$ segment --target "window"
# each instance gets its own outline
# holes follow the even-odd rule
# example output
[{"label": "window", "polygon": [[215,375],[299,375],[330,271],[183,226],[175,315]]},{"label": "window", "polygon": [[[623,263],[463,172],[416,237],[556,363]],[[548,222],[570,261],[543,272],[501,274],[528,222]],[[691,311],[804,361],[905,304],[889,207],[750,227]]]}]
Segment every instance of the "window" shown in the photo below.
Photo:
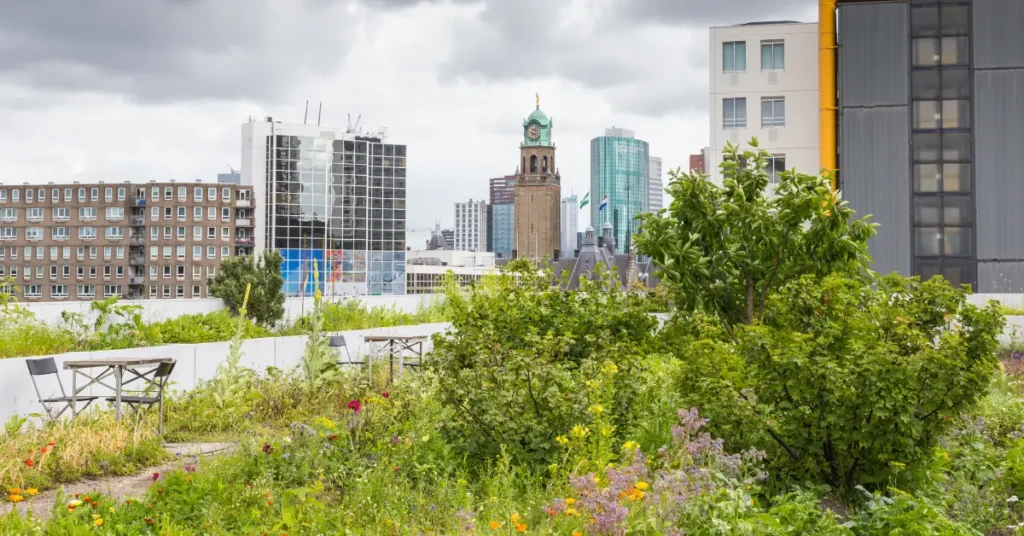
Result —
[{"label": "window", "polygon": [[164,199],[165,201],[169,201],[173,199],[173,188],[171,187],[165,187],[164,192]]},{"label": "window", "polygon": [[115,267],[115,278],[123,278],[124,276],[124,267],[120,265],[119,265]]},{"label": "window", "polygon": [[225,202],[229,202],[231,199],[230,190],[231,189],[227,187],[223,187],[222,190],[222,201]]},{"label": "window", "polygon": [[[33,248],[30,246],[26,246],[24,249],[24,256],[25,260],[31,260]],[[37,257],[41,260],[43,259],[43,255],[41,255]]]},{"label": "window", "polygon": [[34,201],[34,191],[31,189],[26,189],[25,192],[25,202],[28,203],[33,203]]},{"label": "window", "polygon": [[46,198],[46,193],[45,189],[41,188],[38,191],[37,195],[37,199],[41,202],[45,202]]},{"label": "window", "polygon": [[187,188],[185,187],[178,187],[177,196],[179,201],[185,201],[187,198]]},{"label": "window", "polygon": [[159,258],[159,247],[157,246],[150,246],[150,259],[154,260]]},{"label": "window", "polygon": [[201,286],[199,285],[193,285],[192,288],[192,297],[196,298],[197,297],[201,297]]},{"label": "window", "polygon": [[55,280],[57,277],[57,266],[51,264],[50,269],[50,278]]},{"label": "window", "polygon": [[62,248],[62,254],[61,256],[63,260],[70,260],[71,256],[71,247],[69,246],[65,246],[63,247]]},{"label": "window", "polygon": [[217,214],[217,208],[215,207],[208,207],[207,214],[207,219],[210,220],[216,220]]},{"label": "window", "polygon": [[171,277],[171,267],[170,265],[166,265],[164,266],[163,267],[163,278],[168,279]]},{"label": "window", "polygon": [[55,227],[51,229],[52,239],[57,240],[66,240],[70,239],[70,229],[67,227]]},{"label": "window", "polygon": [[76,259],[79,260],[84,260],[85,254],[85,250],[84,246],[78,246],[76,252]]},{"label": "window", "polygon": [[151,221],[158,221],[160,216],[160,208],[156,206],[152,206],[154,207],[151,207]]},{"label": "window", "polygon": [[152,201],[156,202],[160,200],[160,188],[158,187],[152,187],[151,190],[151,197]]},{"label": "window", "polygon": [[0,189],[0,202],[7,202],[7,190],[5,189]]},{"label": "window", "polygon": [[230,229],[227,227],[222,227],[221,238],[222,240],[226,241],[230,239]]},{"label": "window", "polygon": [[36,249],[36,258],[40,260],[44,258],[44,247],[42,246],[37,246]]},{"label": "window", "polygon": [[104,198],[106,202],[110,202],[113,201],[113,189],[109,187],[106,187],[104,193]]},{"label": "window", "polygon": [[182,206],[178,206],[180,207],[177,207],[177,217],[178,221],[185,221],[186,217],[186,207]]},{"label": "window", "polygon": [[170,296],[170,286],[165,284],[162,288],[162,297],[166,299],[171,297]]},{"label": "window", "polygon": [[90,266],[89,269],[89,278],[94,280],[97,276],[97,267],[95,266]]},{"label": "window", "polygon": [[[119,187],[117,191],[117,199],[120,200],[124,200],[126,196],[126,189],[123,187]],[[143,189],[143,193],[144,195],[144,191]]]},{"label": "window", "polygon": [[50,298],[66,298],[68,295],[68,285],[51,285],[50,290]]},{"label": "window", "polygon": [[746,98],[727,98],[723,100],[723,127],[727,129],[732,128],[745,128],[747,123],[746,116]]},{"label": "window", "polygon": [[178,279],[184,279],[185,277],[185,266],[183,265],[177,265],[176,268],[176,275]]},{"label": "window", "polygon": [[166,240],[170,240],[172,237],[171,232],[171,227],[167,226],[166,225],[163,229],[163,238]]},{"label": "window", "polygon": [[212,227],[208,228],[207,238],[211,240],[215,240],[216,238],[216,228]]},{"label": "window", "polygon": [[228,246],[222,246],[221,249],[221,258],[222,260],[229,257],[230,255],[230,250]]},{"label": "window", "polygon": [[98,251],[96,246],[90,246],[89,251],[89,257],[92,261],[93,260],[97,259],[97,255]]},{"label": "window", "polygon": [[199,202],[203,201],[203,188],[201,187],[195,187],[194,190],[194,201]]},{"label": "window", "polygon": [[77,198],[79,202],[85,202],[86,200],[86,189],[84,188],[79,188],[77,191]]},{"label": "window", "polygon": [[745,42],[727,42],[723,43],[723,72],[742,72],[746,70],[746,59]]},{"label": "window", "polygon": [[950,65],[966,65],[969,60],[969,41],[967,37],[942,37],[940,38],[918,38],[912,40],[913,56],[913,66]]},{"label": "window", "polygon": [[62,278],[66,279],[70,278],[70,266],[66,265],[65,265],[63,266],[62,267]]},{"label": "window", "polygon": [[202,239],[202,229],[204,229],[200,226],[194,226],[193,229],[193,240],[197,241],[201,241]]},{"label": "window", "polygon": [[63,197],[65,202],[71,202],[72,200],[72,189],[70,188],[65,188]]},{"label": "window", "polygon": [[783,97],[764,97],[761,102],[762,106],[762,128],[776,128],[785,126],[785,101]]},{"label": "window", "polygon": [[177,285],[176,288],[176,298],[183,298],[184,296],[184,286],[182,285]]},{"label": "window", "polygon": [[167,220],[171,219],[173,216],[173,208],[169,206],[165,207],[164,208],[164,219]]},{"label": "window", "polygon": [[115,258],[118,259],[124,259],[125,249],[123,246],[117,246],[115,250]]},{"label": "window", "polygon": [[60,198],[60,189],[58,188],[53,188],[51,191],[51,198],[54,203],[55,203],[59,202]]},{"label": "window", "polygon": [[99,197],[99,188],[95,187],[94,187],[90,189],[90,200],[93,201],[98,201]]},{"label": "window", "polygon": [[41,221],[44,217],[42,208],[26,208],[26,217],[28,221]]},{"label": "window", "polygon": [[201,221],[203,216],[202,212],[202,207],[198,206],[195,206],[193,212],[193,220],[196,221]]},{"label": "window", "polygon": [[79,219],[82,221],[91,221],[96,220],[97,216],[97,207],[83,207],[79,209]]},{"label": "window", "polygon": [[202,256],[202,246],[193,246],[192,257],[193,260],[201,260]]},{"label": "window", "polygon": [[149,297],[152,298],[158,298],[157,286],[155,285],[150,285],[149,290]]},{"label": "window", "polygon": [[230,221],[230,208],[225,207],[223,208],[222,209],[222,215],[221,217],[222,221]]},{"label": "window", "polygon": [[970,191],[970,178],[971,168],[969,163],[923,163],[914,165],[914,192],[925,193],[949,192],[958,193],[965,193]]},{"label": "window", "polygon": [[179,260],[184,260],[185,258],[185,246],[177,246],[176,249],[176,258]]},{"label": "window", "polygon": [[119,240],[123,239],[123,228],[119,227],[106,227],[105,232],[105,238],[109,240]]},{"label": "window", "polygon": [[155,241],[155,240],[159,239],[159,227],[155,226],[153,226],[152,228],[151,226],[150,238]]},{"label": "window", "polygon": [[216,199],[217,193],[217,189],[214,187],[210,187],[207,191],[207,197],[208,201],[215,201]]},{"label": "window", "polygon": [[43,240],[43,227],[28,227],[26,229],[25,236],[26,240]]},{"label": "window", "polygon": [[158,266],[152,265],[149,268],[149,276],[151,280],[153,280],[157,279],[159,274],[158,270],[159,270]]},{"label": "window", "polygon": [[217,273],[217,267],[215,266],[207,266],[207,278],[215,278]]},{"label": "window", "polygon": [[4,221],[9,222],[17,221],[18,217],[18,209],[14,208],[4,208],[0,210],[0,220]]},{"label": "window", "polygon": [[70,219],[70,209],[67,207],[54,207],[52,210],[52,219],[55,221],[66,221]]},{"label": "window", "polygon": [[172,247],[170,246],[164,246],[163,249],[162,257],[165,259],[170,259],[172,255]]},{"label": "window", "polygon": [[[112,248],[109,246],[105,246],[103,252],[103,259],[106,260],[110,260],[112,257]],[[106,267],[109,268],[109,266]]]},{"label": "window", "polygon": [[111,221],[123,220],[124,216],[124,207],[106,207],[106,220]]},{"label": "window", "polygon": [[215,259],[216,257],[216,246],[208,246],[207,249],[207,258],[210,259]]},{"label": "window", "polygon": [[192,278],[195,282],[201,280],[202,276],[202,267],[198,265],[192,265]]},{"label": "window", "polygon": [[85,267],[80,265],[81,266],[77,266],[76,271],[76,278],[79,279],[83,279],[85,275]]},{"label": "window", "polygon": [[119,296],[122,294],[122,285],[104,285],[104,297]]},{"label": "window", "polygon": [[[41,297],[41,285],[26,285],[24,293],[26,297],[35,298]],[[12,267],[12,277],[17,277],[14,273],[14,269]]]},{"label": "window", "polygon": [[186,236],[185,227],[183,226],[179,226],[178,228],[177,226],[177,231],[176,235],[178,240],[185,240]]},{"label": "window", "polygon": [[17,240],[17,228],[8,227],[0,228],[0,240]]},{"label": "window", "polygon": [[90,298],[95,296],[95,285],[78,285],[77,288],[77,293],[76,293],[78,297],[86,297]]}]

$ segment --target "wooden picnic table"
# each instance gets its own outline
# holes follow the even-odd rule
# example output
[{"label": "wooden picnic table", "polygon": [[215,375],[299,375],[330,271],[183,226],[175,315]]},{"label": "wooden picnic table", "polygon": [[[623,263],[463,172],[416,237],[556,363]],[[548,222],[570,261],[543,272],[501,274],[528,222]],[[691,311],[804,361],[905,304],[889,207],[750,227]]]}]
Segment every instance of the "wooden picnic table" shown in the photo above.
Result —
[{"label": "wooden picnic table", "polygon": [[[160,364],[174,362],[172,358],[164,357],[142,358],[130,357],[116,358],[109,358],[74,360],[64,361],[63,368],[72,370],[72,406],[73,416],[77,396],[92,385],[101,385],[114,391],[115,405],[115,417],[118,423],[122,415],[122,398],[124,386],[136,381],[141,381],[150,386],[159,386],[151,376]],[[87,382],[82,386],[77,388],[77,379],[80,374]],[[104,381],[112,375],[114,379],[114,386],[110,385]],[[92,369],[101,369],[98,373],[94,373]],[[129,373],[129,378],[125,381],[125,373]]]}]

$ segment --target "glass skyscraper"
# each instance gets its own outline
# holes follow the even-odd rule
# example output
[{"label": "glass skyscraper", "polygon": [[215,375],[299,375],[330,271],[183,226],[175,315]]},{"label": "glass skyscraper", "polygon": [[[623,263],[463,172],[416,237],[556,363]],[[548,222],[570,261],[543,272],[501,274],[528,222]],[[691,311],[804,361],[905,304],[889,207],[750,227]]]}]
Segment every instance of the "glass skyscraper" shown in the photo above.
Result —
[{"label": "glass skyscraper", "polygon": [[[606,130],[605,135],[591,140],[591,225],[596,229],[601,229],[605,223],[611,223],[614,230],[617,252],[627,252],[632,243],[632,236],[636,233],[639,222],[634,217],[647,211],[648,191],[649,146],[647,142],[635,138],[633,132],[626,129],[612,128]],[[601,204],[607,195],[607,206],[601,211]]]},{"label": "glass skyscraper", "polygon": [[[285,125],[269,122],[251,122],[243,128],[243,179],[265,184],[259,204],[265,207],[256,217],[263,232],[257,238],[258,245],[278,251],[283,257],[284,292],[288,295],[312,295],[316,289],[315,280],[325,295],[405,295],[406,205],[406,146],[385,143],[381,137],[358,135],[306,125]],[[246,135],[253,139],[249,152],[244,151]],[[264,166],[258,166],[259,152],[265,156]]]},{"label": "glass skyscraper", "polygon": [[515,179],[514,175],[490,179],[490,190],[489,235],[488,240],[491,252],[495,253],[496,258],[510,259],[514,248],[514,201]]}]

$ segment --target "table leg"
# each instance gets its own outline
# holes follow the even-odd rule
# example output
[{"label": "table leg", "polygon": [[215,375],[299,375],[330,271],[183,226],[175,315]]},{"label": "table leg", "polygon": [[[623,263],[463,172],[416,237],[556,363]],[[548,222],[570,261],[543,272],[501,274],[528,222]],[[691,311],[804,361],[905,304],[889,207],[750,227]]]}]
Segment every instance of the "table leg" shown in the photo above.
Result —
[{"label": "table leg", "polygon": [[401,378],[404,374],[404,357],[405,351],[404,347],[405,345],[403,342],[403,348],[399,348],[398,363],[399,361],[398,374]]},{"label": "table leg", "polygon": [[72,414],[72,418],[75,418],[77,415],[77,371],[72,368],[72,399],[71,404]]},{"label": "table leg", "polygon": [[389,383],[393,382],[394,376],[394,349],[395,347],[393,339],[389,341]]},{"label": "table leg", "polygon": [[116,422],[119,422],[122,415],[122,392],[123,370],[121,366],[117,366],[114,368],[115,382],[115,416]]}]

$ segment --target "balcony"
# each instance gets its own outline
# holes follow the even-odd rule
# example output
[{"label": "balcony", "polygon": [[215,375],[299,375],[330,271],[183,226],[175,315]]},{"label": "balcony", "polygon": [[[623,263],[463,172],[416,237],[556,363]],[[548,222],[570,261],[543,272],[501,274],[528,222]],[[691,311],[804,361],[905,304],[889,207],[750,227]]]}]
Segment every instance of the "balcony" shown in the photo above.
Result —
[{"label": "balcony", "polygon": [[113,242],[117,242],[121,241],[125,238],[124,235],[106,235],[105,237],[107,241]]},{"label": "balcony", "polygon": [[40,216],[27,215],[25,219],[29,222],[40,222],[44,220],[44,217],[40,215]]},{"label": "balcony", "polygon": [[146,238],[143,236],[132,236],[130,239],[130,246],[146,246]]},{"label": "balcony", "polygon": [[141,227],[145,226],[145,216],[130,216],[130,225],[134,227]]},{"label": "balcony", "polygon": [[252,237],[235,237],[235,244],[239,246],[252,246],[254,242]]},{"label": "balcony", "polygon": [[134,196],[133,198],[133,202],[134,206],[137,206],[142,207],[146,206],[146,198],[144,197]]},{"label": "balcony", "polygon": [[129,258],[129,264],[132,266],[143,266],[146,264],[146,260],[144,256],[135,256]]},{"label": "balcony", "polygon": [[145,285],[145,277],[140,275],[133,275],[129,277],[129,285]]},{"label": "balcony", "polygon": [[245,218],[236,219],[235,224],[238,227],[252,227],[252,224],[251,219]]},{"label": "balcony", "polygon": [[251,200],[245,199],[237,199],[235,202],[235,207],[238,208],[247,208],[251,207]]}]

